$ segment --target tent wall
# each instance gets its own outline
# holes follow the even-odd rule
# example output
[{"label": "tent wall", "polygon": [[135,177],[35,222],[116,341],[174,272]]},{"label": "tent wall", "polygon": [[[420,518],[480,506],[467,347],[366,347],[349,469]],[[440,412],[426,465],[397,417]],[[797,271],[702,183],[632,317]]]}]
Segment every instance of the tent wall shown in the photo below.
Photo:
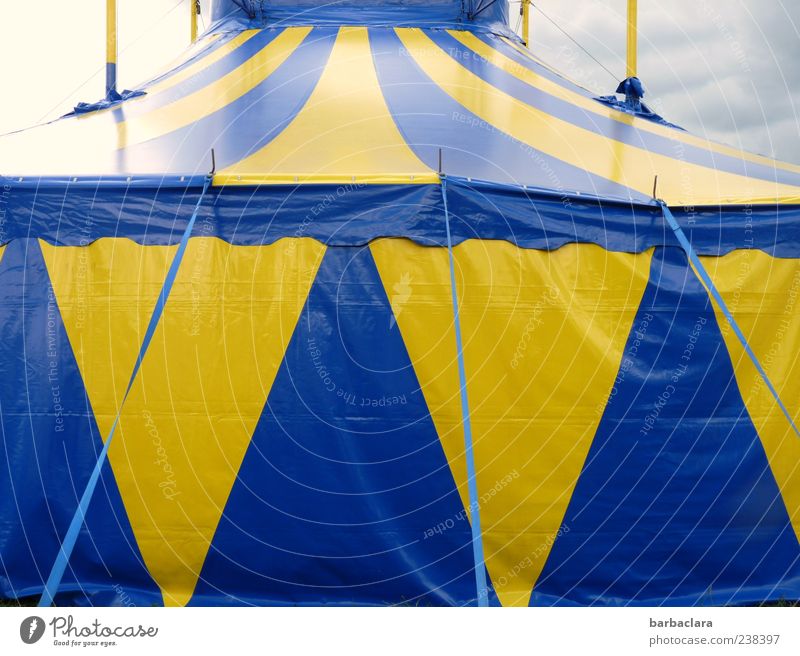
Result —
[{"label": "tent wall", "polygon": [[[441,187],[361,190],[308,221],[286,223],[277,208],[325,207],[321,189],[272,190],[243,202],[241,189],[210,196],[198,223],[159,327],[139,373],[61,592],[61,601],[84,603],[468,604],[474,601],[469,519],[446,249],[442,245]],[[683,255],[650,213],[645,239],[608,248],[575,208],[574,235],[532,248],[480,232],[509,222],[498,212],[503,198],[452,180],[457,266],[488,574],[493,604],[717,604],[800,596],[798,443]],[[37,219],[2,247],[0,314],[4,331],[0,407],[4,448],[0,468],[0,591],[5,598],[38,594],[114,415],[195,192],[162,190],[158,204],[141,189],[123,203],[105,189],[89,209],[75,186],[38,209],[46,215],[60,196],[63,220],[58,238]],[[800,258],[758,249],[711,251],[706,264],[793,413],[798,412],[800,315],[794,305],[800,285]],[[408,239],[350,230],[362,212],[388,234],[392,212],[403,222],[406,204],[421,230],[403,223]],[[16,222],[23,225],[21,190],[14,190]]]},{"label": "tent wall", "polygon": [[[266,245],[288,236],[308,236],[332,246],[364,245],[379,237],[403,237],[422,245],[446,245],[442,188],[440,184],[378,185],[348,182],[336,185],[267,185],[257,189],[236,186],[211,188],[197,215],[205,233],[238,245]],[[503,240],[520,247],[553,250],[570,243],[593,243],[611,251],[639,253],[655,246],[679,245],[663,218],[660,207],[653,201],[636,203],[573,194],[560,190],[527,189],[448,177],[447,190],[454,244],[470,239]],[[84,246],[104,237],[124,236],[141,244],[166,245],[177,244],[201,192],[193,183],[146,179],[122,184],[100,180],[65,181],[55,185],[34,178],[22,183],[0,178],[5,190],[3,197],[4,217],[0,244],[15,238],[36,236],[54,245]],[[693,246],[700,255],[723,255],[739,249],[757,249],[778,258],[800,258],[800,207],[777,205],[674,208],[678,220],[691,233]]]}]

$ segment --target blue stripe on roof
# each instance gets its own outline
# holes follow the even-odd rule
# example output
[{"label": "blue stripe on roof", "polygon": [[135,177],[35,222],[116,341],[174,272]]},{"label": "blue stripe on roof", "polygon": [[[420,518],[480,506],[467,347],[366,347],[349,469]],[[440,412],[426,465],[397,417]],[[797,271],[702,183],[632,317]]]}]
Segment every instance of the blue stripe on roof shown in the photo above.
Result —
[{"label": "blue stripe on roof", "polygon": [[[206,172],[210,148],[215,147],[217,168],[222,169],[239,161],[263,147],[278,135],[300,111],[313,91],[326,65],[338,31],[334,28],[314,28],[306,38],[278,68],[258,85],[232,103],[198,121],[156,139],[127,147],[124,151],[126,159],[133,162],[141,162],[143,167],[150,161],[166,163],[165,168],[171,171],[197,172],[197,167]],[[214,135],[214,142],[199,138],[205,135]]]},{"label": "blue stripe on roof", "polygon": [[[408,54],[396,34],[390,30],[370,29],[370,40],[379,82],[392,115],[405,140],[425,164],[434,169],[438,169],[438,156],[441,148],[445,172],[449,175],[478,178],[513,185],[547,188],[559,191],[587,193],[597,196],[648,201],[650,197],[541,152],[490,125],[457,102],[432,81]],[[474,131],[475,138],[470,138],[470,131]]]},{"label": "blue stripe on roof", "polygon": [[[800,186],[800,175],[786,170],[767,166],[693,146],[678,138],[672,139],[647,131],[581,108],[522,81],[480,57],[446,32],[430,31],[426,35],[452,58],[487,83],[520,101],[576,126],[625,144],[711,169],[783,184]],[[542,74],[543,68],[532,68],[533,62],[519,62],[537,74]]]},{"label": "blue stripe on roof", "polygon": [[[163,91],[146,95],[139,102],[127,104],[113,111],[120,113],[115,118],[126,120],[143,114],[182,99],[217,81],[243,65],[267,46],[281,33],[284,29],[265,29],[252,37],[216,62],[181,82]],[[186,67],[182,66],[172,71],[170,75],[184,68]],[[148,84],[142,88],[146,91],[153,84]]]},{"label": "blue stripe on roof", "polygon": [[146,81],[139,86],[144,89],[164,81],[194,64],[200,60],[211,54],[219,48],[229,42],[238,35],[242,31],[232,31],[224,33],[219,37],[204,46],[191,56],[177,66]]}]

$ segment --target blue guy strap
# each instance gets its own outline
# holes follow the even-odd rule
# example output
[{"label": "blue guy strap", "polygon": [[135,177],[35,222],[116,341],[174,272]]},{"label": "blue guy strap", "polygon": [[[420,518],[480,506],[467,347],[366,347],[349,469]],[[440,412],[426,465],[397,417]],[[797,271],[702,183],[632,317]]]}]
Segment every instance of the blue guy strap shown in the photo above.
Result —
[{"label": "blue guy strap", "polygon": [[104,444],[70,524],[50,573],[38,605],[40,607],[50,607],[57,592],[69,561],[98,481],[120,418],[122,409],[128,396],[161,317],[174,283],[202,202],[212,182],[212,177],[208,176],[190,219],[184,231],[158,297],[152,314],[131,375],[108,436]]},{"label": "blue guy strap", "polygon": [[477,484],[472,439],[472,435],[461,330],[453,251],[447,200],[446,177],[442,175],[441,180],[449,261],[452,302],[454,315],[454,326],[456,342],[465,448],[469,498],[470,502],[471,529],[478,607],[488,607],[488,592],[485,568]]},{"label": "blue guy strap", "polygon": [[721,294],[712,280],[678,222],[673,215],[664,201],[659,200],[665,219],[675,235],[697,273],[724,315],[747,354],[796,435],[800,438],[800,433],[787,408],[784,404],[775,388],[726,304]]}]

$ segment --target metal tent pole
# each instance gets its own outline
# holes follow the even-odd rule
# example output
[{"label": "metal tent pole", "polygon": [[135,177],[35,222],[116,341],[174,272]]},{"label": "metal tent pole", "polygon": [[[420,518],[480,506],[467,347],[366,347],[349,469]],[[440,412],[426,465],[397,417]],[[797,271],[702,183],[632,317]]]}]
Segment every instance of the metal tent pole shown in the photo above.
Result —
[{"label": "metal tent pole", "polygon": [[117,91],[117,55],[118,51],[117,40],[117,0],[106,0],[106,96],[109,97],[116,95]]},{"label": "metal tent pole", "polygon": [[638,9],[637,4],[638,0],[628,0],[627,37],[627,50],[626,73],[626,78],[637,77],[637,53],[638,31],[637,27],[638,17]]},{"label": "metal tent pole", "polygon": [[200,4],[199,0],[190,0],[189,4],[190,6],[190,42],[193,43],[197,40],[198,28],[198,16],[200,13]]},{"label": "metal tent pole", "polygon": [[522,38],[525,45],[529,47],[530,14],[531,0],[521,0],[522,26]]}]

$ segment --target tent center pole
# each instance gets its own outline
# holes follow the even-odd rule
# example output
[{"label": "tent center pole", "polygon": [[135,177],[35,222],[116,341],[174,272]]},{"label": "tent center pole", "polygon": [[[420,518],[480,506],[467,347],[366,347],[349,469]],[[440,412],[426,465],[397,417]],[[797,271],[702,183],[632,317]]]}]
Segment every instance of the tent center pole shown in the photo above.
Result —
[{"label": "tent center pole", "polygon": [[523,42],[526,47],[530,46],[529,40],[530,20],[530,14],[531,0],[521,0],[522,28],[522,36]]},{"label": "tent center pole", "polygon": [[627,33],[627,50],[626,73],[626,78],[637,77],[637,67],[638,27],[637,29],[638,15],[637,0],[628,0]]},{"label": "tent center pole", "polygon": [[197,39],[198,29],[198,16],[200,13],[200,0],[190,0],[190,43],[194,43]]},{"label": "tent center pole", "polygon": [[118,52],[117,39],[117,0],[106,0],[106,97],[110,97],[116,95],[117,89],[117,56]]}]

